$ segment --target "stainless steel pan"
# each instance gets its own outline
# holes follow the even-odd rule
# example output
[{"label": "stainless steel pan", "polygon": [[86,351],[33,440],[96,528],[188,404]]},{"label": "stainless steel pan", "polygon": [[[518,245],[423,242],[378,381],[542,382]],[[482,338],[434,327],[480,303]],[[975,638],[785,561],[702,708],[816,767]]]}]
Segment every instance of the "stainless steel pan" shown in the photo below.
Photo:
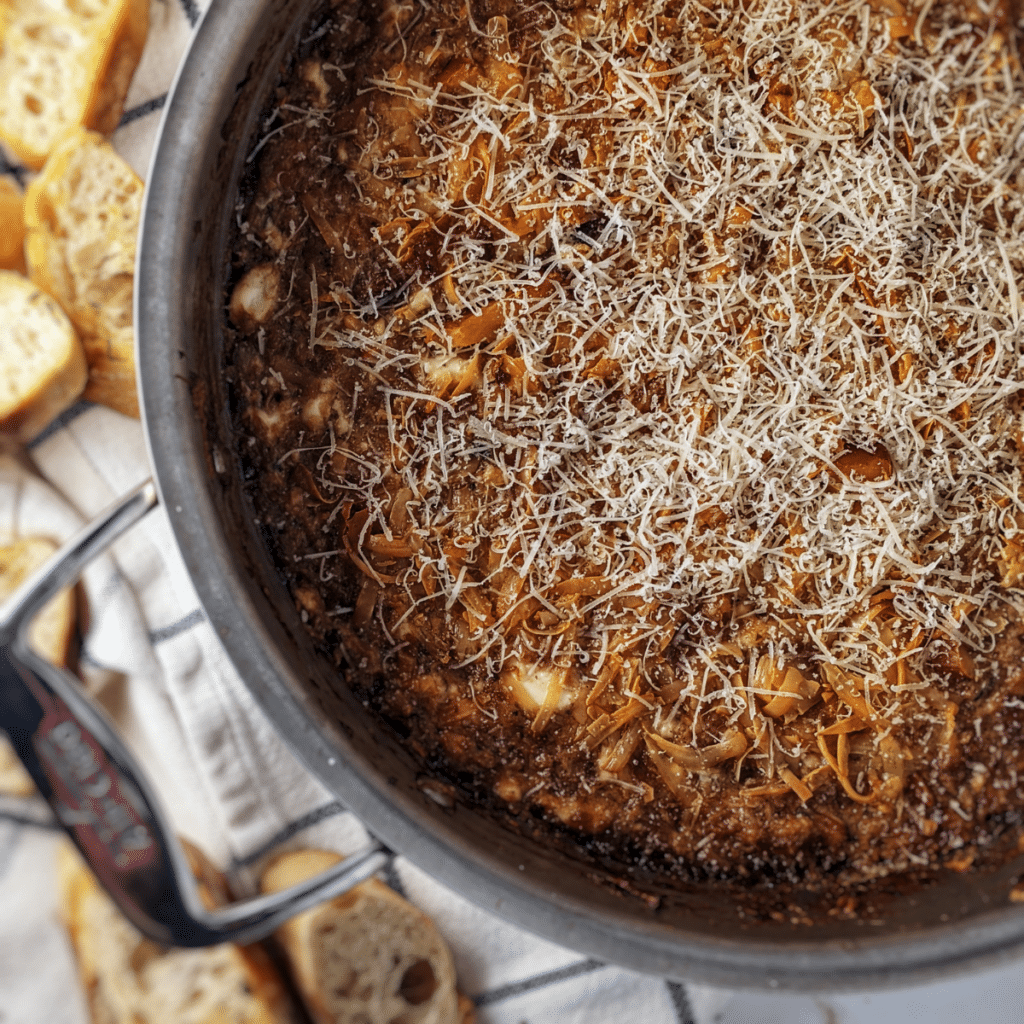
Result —
[{"label": "stainless steel pan", "polygon": [[585,953],[643,971],[726,986],[767,986],[811,990],[905,984],[1024,952],[1024,909],[1009,902],[1008,893],[1022,867],[1019,858],[997,870],[878,883],[861,894],[862,912],[855,920],[829,914],[813,894],[793,894],[817,923],[793,924],[787,914],[758,914],[758,900],[722,886],[652,889],[567,850],[522,836],[457,797],[445,800],[402,745],[354,699],[333,670],[317,657],[253,527],[231,451],[222,356],[221,324],[226,247],[236,187],[262,104],[312,2],[308,0],[214,0],[181,70],[167,109],[149,181],[137,281],[137,327],[144,416],[157,485],[202,604],[233,663],[282,736],[311,770],[383,841],[448,886],[509,921]]}]

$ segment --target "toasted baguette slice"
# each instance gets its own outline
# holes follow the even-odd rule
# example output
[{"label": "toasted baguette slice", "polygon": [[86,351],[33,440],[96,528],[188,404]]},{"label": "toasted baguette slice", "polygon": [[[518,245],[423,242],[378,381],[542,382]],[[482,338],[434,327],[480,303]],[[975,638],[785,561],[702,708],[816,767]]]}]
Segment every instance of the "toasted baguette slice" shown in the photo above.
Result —
[{"label": "toasted baguette slice", "polygon": [[4,176],[0,178],[0,269],[17,271],[23,273],[26,269],[24,254],[24,235],[23,198],[19,189],[10,177]]},{"label": "toasted baguette slice", "polygon": [[144,184],[100,134],[80,128],[70,131],[56,146],[43,171],[29,187],[25,195],[26,253],[31,280],[56,298],[72,320],[82,340],[89,368],[89,380],[83,396],[135,417],[139,415],[135,373],[132,303],[136,243]]},{"label": "toasted baguette slice", "polygon": [[116,127],[123,111],[124,99],[144,47],[149,21],[149,0],[0,0],[0,137],[23,163],[36,171],[42,166],[58,138],[70,127],[84,125],[110,135]]},{"label": "toasted baguette slice", "polygon": [[21,275],[11,271],[0,271],[0,431],[11,434],[23,441],[31,440],[55,417],[71,405],[82,391],[87,379],[87,368],[83,348],[70,321],[56,301]]},{"label": "toasted baguette slice", "polygon": [[[371,879],[330,902],[297,916],[282,925],[276,934],[287,955],[296,987],[316,1024],[456,1024],[473,1019],[463,1017],[450,953],[432,921],[379,881]],[[285,854],[273,861],[263,875],[260,888],[265,892],[281,891],[340,861],[338,854],[310,850]]]},{"label": "toasted baguette slice", "polygon": [[[75,620],[75,607],[72,591],[68,588],[46,605],[32,625],[30,639],[33,648],[43,657],[55,665],[62,666],[66,663],[73,636]],[[21,583],[57,549],[52,541],[42,538],[24,538],[0,547],[0,603],[10,596]],[[25,796],[34,791],[34,785],[6,739],[0,736],[0,794]]]},{"label": "toasted baguette slice", "polygon": [[293,1024],[295,1016],[278,975],[262,949],[225,944],[201,949],[168,949],[146,939],[123,917],[68,843],[61,846],[58,856],[58,883],[61,911],[73,945],[93,1024]]}]

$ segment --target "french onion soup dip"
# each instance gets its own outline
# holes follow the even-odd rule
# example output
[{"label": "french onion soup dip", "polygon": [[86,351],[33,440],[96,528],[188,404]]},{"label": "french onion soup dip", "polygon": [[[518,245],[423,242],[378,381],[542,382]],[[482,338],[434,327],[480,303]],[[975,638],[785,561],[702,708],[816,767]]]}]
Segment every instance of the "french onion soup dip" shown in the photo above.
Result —
[{"label": "french onion soup dip", "polygon": [[287,65],[249,153],[230,265],[228,369],[239,454],[260,528],[316,645],[434,774],[523,829],[559,835],[661,877],[849,883],[921,867],[967,869],[996,844],[1014,844],[1024,805],[1024,373],[1024,91],[1014,21],[1002,3],[881,0],[367,0],[320,7]]}]

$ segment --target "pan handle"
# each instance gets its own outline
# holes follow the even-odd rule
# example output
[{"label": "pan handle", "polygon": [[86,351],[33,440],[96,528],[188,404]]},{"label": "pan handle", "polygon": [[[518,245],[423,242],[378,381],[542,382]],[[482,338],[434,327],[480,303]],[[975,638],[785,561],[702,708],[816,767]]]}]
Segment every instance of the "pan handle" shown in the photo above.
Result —
[{"label": "pan handle", "polygon": [[147,937],[161,944],[194,947],[229,941],[244,943],[260,940],[290,916],[341,893],[380,870],[386,862],[386,851],[375,842],[319,875],[281,892],[246,900],[210,911],[203,906],[185,854],[136,759],[119,737],[111,721],[71,673],[48,664],[28,647],[27,636],[32,617],[58,592],[75,581],[88,562],[156,506],[159,497],[151,480],[128,494],[68,542],[0,607],[0,722],[31,777],[95,875],[128,919]]}]

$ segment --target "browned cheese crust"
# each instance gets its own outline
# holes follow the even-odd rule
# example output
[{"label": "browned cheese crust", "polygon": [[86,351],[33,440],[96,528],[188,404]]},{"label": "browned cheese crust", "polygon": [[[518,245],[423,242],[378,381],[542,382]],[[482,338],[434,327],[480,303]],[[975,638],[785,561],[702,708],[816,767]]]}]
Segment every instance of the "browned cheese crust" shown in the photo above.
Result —
[{"label": "browned cheese crust", "polygon": [[688,877],[857,881],[924,866],[966,868],[999,837],[1012,840],[1022,805],[1024,507],[1021,483],[1022,80],[1011,19],[948,3],[661,0],[580,4],[392,0],[321,8],[288,66],[256,138],[238,207],[229,296],[229,375],[240,458],[261,528],[315,642],[430,768],[521,826],[559,828],[646,871]]}]

